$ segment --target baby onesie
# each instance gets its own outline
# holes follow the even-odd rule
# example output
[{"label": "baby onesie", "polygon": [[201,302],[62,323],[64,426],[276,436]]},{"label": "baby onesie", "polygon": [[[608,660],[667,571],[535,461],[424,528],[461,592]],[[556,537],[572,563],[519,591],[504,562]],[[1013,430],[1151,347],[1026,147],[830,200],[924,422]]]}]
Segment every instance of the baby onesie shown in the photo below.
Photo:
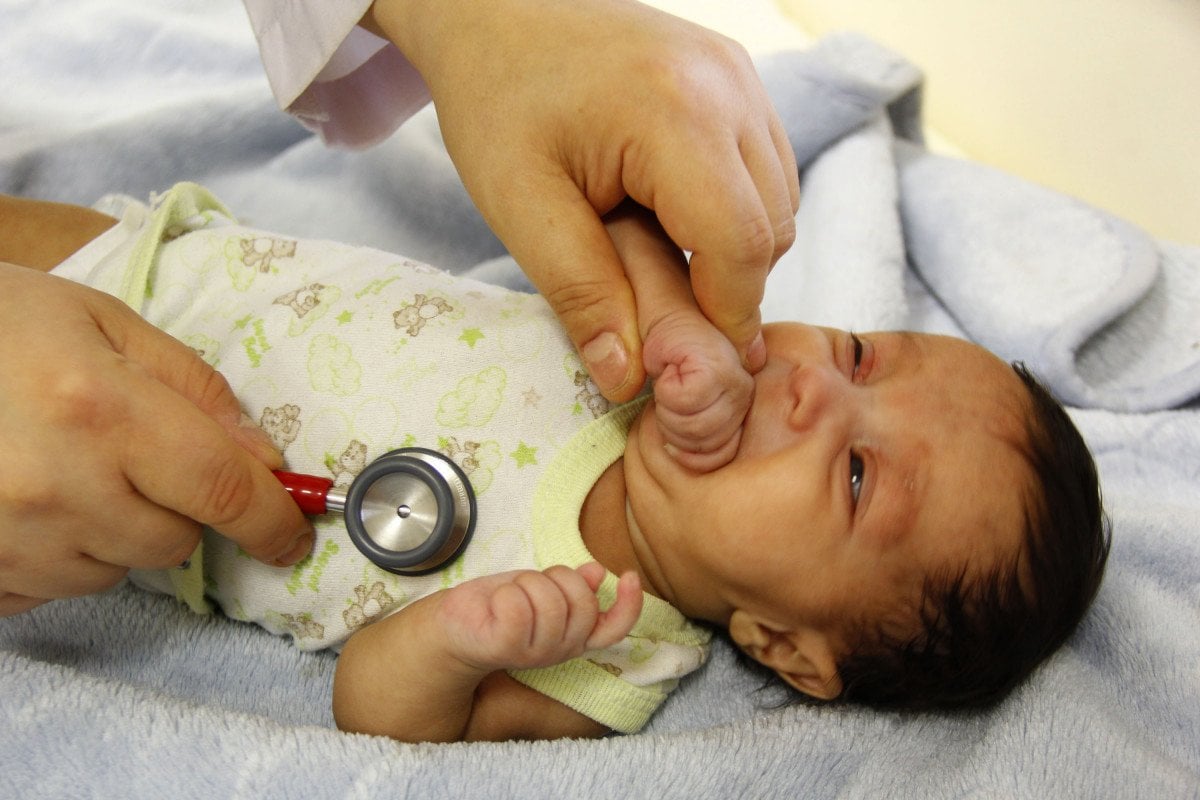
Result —
[{"label": "baby onesie", "polygon": [[[212,196],[194,184],[182,184],[147,205],[127,204],[120,224],[57,268],[57,273],[114,294],[191,348],[227,378],[247,414],[268,433],[284,456],[286,469],[326,476],[345,486],[375,457],[398,447],[423,446],[450,456],[466,473],[478,497],[477,528],[463,555],[437,573],[401,577],[376,568],[352,545],[340,515],[318,517],[313,555],[291,569],[263,565],[211,531],[187,569],[135,575],[138,584],[178,594],[199,611],[209,597],[227,615],[291,637],[302,650],[340,646],[355,630],[426,595],[483,574],[591,561],[577,526],[582,503],[601,473],[622,455],[629,425],[642,405],[637,402],[610,411],[543,298],[465,279],[395,255],[331,242],[293,239],[239,226]],[[683,675],[703,664],[709,634],[662,600],[646,595],[643,614],[629,636],[617,645],[551,668],[513,671],[514,678],[621,732],[640,728]],[[615,600],[616,576],[609,573],[598,593],[604,606]]]}]

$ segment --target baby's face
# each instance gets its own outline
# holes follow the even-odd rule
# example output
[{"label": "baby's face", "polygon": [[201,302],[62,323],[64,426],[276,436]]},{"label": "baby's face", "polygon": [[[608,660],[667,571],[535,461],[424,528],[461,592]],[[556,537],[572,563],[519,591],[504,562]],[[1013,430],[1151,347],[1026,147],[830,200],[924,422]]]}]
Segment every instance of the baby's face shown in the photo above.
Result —
[{"label": "baby's face", "polygon": [[664,453],[655,426],[644,417],[635,428],[636,452],[628,454],[646,474],[650,489],[630,488],[634,511],[653,515],[651,497],[688,533],[687,554],[662,564],[668,580],[685,587],[688,573],[708,574],[708,590],[732,607],[753,610],[784,625],[798,621],[834,635],[854,624],[902,613],[918,601],[925,577],[941,570],[988,570],[1017,553],[1022,538],[1024,501],[1031,476],[1018,449],[1024,438],[1025,387],[1008,365],[976,345],[952,338],[902,333],[851,334],[797,324],[766,326],[767,364],[755,377],[755,394],[736,457],[728,466],[706,475],[689,474]]}]

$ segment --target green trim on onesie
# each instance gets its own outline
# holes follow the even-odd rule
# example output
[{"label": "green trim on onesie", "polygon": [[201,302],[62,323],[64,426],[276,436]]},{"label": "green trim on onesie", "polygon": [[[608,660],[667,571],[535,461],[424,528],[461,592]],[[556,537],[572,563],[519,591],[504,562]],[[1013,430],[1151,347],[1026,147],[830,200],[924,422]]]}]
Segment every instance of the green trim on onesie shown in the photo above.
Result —
[{"label": "green trim on onesie", "polygon": [[[579,515],[586,497],[605,470],[624,454],[629,428],[645,405],[645,396],[624,405],[594,421],[574,435],[546,470],[534,494],[532,523],[535,558],[539,570],[559,563],[575,568],[595,559],[585,547],[579,529]],[[585,656],[547,668],[509,671],[514,679],[623,734],[642,728],[675,685],[637,686],[616,676]],[[628,638],[700,647],[709,643],[711,632],[691,622],[665,600],[645,593],[643,611]],[[596,594],[605,609],[615,601],[618,577],[609,570]]]}]

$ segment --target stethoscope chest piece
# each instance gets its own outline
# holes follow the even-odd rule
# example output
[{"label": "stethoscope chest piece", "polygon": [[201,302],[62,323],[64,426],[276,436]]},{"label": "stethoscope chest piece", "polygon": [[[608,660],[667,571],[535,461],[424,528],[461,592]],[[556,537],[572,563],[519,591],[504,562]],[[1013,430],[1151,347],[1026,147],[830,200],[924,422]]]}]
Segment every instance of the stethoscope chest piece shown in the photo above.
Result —
[{"label": "stethoscope chest piece", "polygon": [[344,514],[349,535],[360,551],[380,568],[399,574],[419,574],[437,569],[455,558],[467,544],[474,529],[477,511],[474,495],[466,476],[454,462],[437,452],[420,448],[407,448],[389,452],[369,464],[352,483],[346,495]]},{"label": "stethoscope chest piece", "polygon": [[350,539],[366,557],[382,569],[401,575],[418,575],[438,569],[456,558],[468,543],[475,528],[477,510],[475,496],[466,474],[451,460],[437,451],[414,447],[391,451],[376,459],[359,474],[344,493],[327,479],[285,472],[275,472],[304,512],[317,514],[342,511]]}]

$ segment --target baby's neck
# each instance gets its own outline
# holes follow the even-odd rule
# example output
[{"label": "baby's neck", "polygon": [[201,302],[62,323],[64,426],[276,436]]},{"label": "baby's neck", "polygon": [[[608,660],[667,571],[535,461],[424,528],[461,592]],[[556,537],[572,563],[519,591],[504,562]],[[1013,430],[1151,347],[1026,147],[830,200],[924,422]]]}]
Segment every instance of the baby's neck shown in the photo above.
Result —
[{"label": "baby's neck", "polygon": [[619,575],[631,570],[637,573],[646,592],[659,597],[664,597],[655,575],[645,568],[638,556],[630,529],[631,524],[627,516],[627,493],[624,472],[624,459],[617,459],[599,478],[589,493],[581,510],[579,523],[583,541],[591,555],[609,571]]}]

